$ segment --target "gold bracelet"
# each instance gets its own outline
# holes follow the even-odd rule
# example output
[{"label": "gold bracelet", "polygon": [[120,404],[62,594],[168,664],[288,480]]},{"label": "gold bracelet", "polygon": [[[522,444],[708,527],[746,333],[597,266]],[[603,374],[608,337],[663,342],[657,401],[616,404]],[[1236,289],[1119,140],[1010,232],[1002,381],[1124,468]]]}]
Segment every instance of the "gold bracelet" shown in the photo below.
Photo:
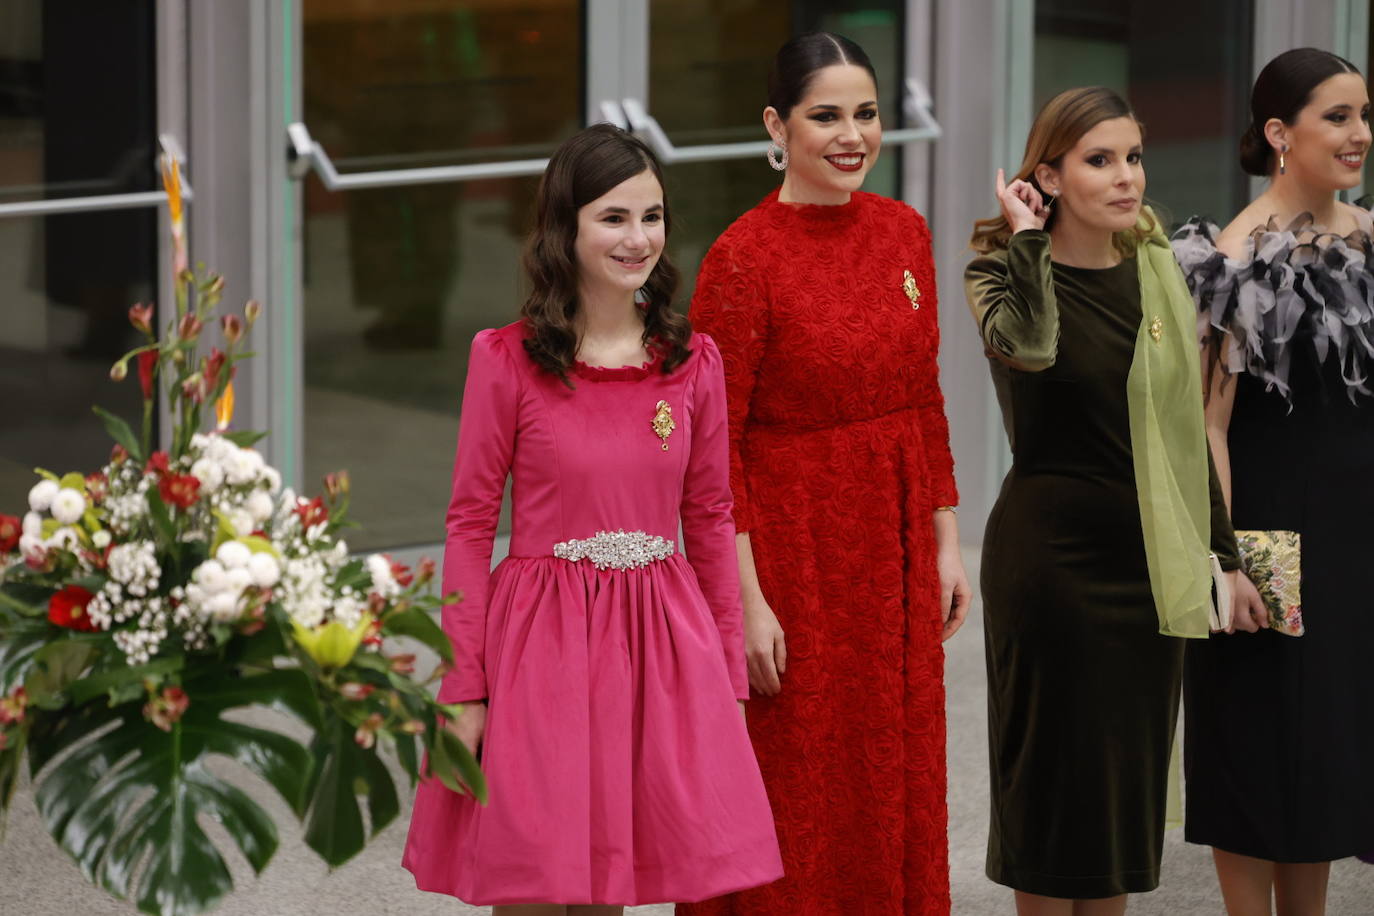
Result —
[{"label": "gold bracelet", "polygon": [[933,510],[937,512],[942,511],[947,511],[952,513],[957,514],[957,506],[938,506]]}]

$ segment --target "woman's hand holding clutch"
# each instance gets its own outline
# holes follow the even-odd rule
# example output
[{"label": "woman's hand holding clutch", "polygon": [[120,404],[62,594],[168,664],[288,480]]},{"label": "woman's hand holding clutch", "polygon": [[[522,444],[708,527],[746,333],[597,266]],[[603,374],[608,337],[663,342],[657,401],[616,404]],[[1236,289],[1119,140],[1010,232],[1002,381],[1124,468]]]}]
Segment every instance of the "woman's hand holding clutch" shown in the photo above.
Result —
[{"label": "woman's hand holding clutch", "polygon": [[1224,632],[1233,633],[1238,630],[1252,633],[1269,627],[1269,613],[1259,592],[1247,576],[1238,570],[1227,573],[1230,582],[1233,602],[1231,624]]}]

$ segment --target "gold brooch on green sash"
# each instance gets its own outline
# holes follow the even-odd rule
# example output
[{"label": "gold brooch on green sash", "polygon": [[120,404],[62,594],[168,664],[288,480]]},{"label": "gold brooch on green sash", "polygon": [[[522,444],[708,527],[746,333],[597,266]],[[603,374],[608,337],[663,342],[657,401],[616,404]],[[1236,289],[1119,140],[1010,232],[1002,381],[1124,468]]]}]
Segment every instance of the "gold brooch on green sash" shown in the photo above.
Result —
[{"label": "gold brooch on green sash", "polygon": [[908,270],[904,270],[902,287],[905,294],[912,304],[913,309],[918,311],[919,307],[920,292],[913,274]]},{"label": "gold brooch on green sash", "polygon": [[656,406],[656,413],[651,423],[653,431],[662,441],[662,447],[663,451],[668,451],[668,439],[676,427],[675,421],[673,420],[671,407],[666,400],[660,400]]},{"label": "gold brooch on green sash", "polygon": [[1161,341],[1163,330],[1163,321],[1159,316],[1155,316],[1151,321],[1148,328],[1148,332],[1153,341],[1157,343]]}]

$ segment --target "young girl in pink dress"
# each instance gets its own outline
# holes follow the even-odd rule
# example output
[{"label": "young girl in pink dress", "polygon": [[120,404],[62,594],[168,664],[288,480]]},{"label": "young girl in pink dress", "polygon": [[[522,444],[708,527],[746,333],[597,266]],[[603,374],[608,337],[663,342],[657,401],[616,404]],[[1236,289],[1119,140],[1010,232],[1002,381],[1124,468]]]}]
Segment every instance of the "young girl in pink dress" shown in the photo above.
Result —
[{"label": "young girl in pink dress", "polygon": [[[450,728],[480,754],[491,797],[486,807],[428,780],[419,789],[403,862],[420,888],[495,907],[495,916],[616,916],[624,905],[701,899],[774,881],[782,872],[772,817],[741,713],[748,694],[729,477],[723,369],[716,345],[670,308],[679,275],[663,253],[670,222],[659,166],[646,146],[625,132],[604,123],[585,129],[554,152],[540,186],[536,227],[524,261],[533,289],[516,324],[479,333],[472,344],[447,526],[443,592],[463,592],[462,602],[445,607],[443,623],[458,658],[439,689],[439,700],[465,704]],[[510,555],[489,573],[506,476],[513,475]]]}]

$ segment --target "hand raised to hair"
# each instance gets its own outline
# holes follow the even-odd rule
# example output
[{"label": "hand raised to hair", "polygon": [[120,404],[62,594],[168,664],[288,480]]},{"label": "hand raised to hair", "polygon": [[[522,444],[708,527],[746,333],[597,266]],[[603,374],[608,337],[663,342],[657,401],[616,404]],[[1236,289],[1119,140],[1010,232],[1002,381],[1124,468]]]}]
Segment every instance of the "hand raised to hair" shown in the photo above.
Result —
[{"label": "hand raised to hair", "polygon": [[1027,181],[1019,179],[1015,180],[1008,185],[1005,180],[1004,170],[998,168],[996,180],[996,194],[1004,217],[1013,233],[1028,230],[1043,230],[1050,212],[1045,200],[1037,189]]}]

